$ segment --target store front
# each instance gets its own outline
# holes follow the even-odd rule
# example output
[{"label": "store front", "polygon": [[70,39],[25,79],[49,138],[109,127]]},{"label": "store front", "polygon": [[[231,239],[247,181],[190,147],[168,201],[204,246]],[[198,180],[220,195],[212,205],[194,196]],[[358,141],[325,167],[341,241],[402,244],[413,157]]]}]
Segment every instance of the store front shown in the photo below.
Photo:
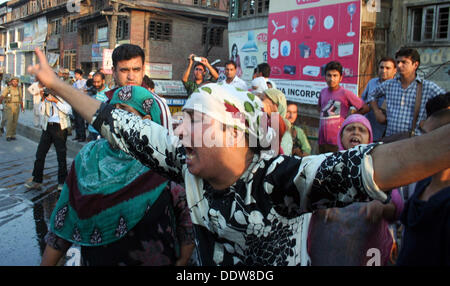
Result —
[{"label": "store front", "polygon": [[186,101],[188,97],[187,92],[182,82],[178,80],[153,80],[155,84],[155,93],[164,98],[166,101],[173,116],[176,112],[180,112]]}]

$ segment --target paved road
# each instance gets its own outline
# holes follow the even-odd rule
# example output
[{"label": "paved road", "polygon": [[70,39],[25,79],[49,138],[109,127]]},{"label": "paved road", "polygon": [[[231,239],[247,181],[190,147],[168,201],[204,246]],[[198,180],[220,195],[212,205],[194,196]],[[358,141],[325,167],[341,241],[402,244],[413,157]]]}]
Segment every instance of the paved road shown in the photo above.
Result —
[{"label": "paved road", "polygon": [[[44,182],[42,190],[28,190],[23,185],[27,179],[31,177],[34,162],[37,143],[21,136],[17,136],[17,140],[8,142],[3,135],[0,139],[0,266],[7,265],[25,265],[30,266],[39,265],[44,247],[43,239],[47,231],[50,216],[59,196],[57,189],[57,165],[56,153],[53,146],[47,155],[44,173]],[[73,158],[67,158],[68,167],[71,163]]]}]

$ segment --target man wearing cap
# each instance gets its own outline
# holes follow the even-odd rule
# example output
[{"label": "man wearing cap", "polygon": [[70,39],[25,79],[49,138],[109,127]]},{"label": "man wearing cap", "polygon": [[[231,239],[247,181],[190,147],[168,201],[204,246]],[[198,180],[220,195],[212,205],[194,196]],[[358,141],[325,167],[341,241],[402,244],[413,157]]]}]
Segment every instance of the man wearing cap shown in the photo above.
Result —
[{"label": "man wearing cap", "polygon": [[65,82],[71,85],[74,83],[72,79],[70,78],[69,74],[69,70],[65,68],[61,68],[58,73],[58,76]]},{"label": "man wearing cap", "polygon": [[1,96],[4,106],[7,123],[6,139],[7,141],[16,140],[16,130],[19,114],[19,106],[23,113],[24,110],[22,98],[22,92],[18,86],[19,80],[17,77],[13,77],[10,82],[10,85],[3,91]]}]

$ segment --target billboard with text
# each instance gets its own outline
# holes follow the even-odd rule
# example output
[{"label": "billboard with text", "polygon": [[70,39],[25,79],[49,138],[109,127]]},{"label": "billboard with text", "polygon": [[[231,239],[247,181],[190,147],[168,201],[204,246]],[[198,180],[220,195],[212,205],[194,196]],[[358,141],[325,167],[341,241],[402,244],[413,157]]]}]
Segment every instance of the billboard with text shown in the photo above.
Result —
[{"label": "billboard with text", "polygon": [[317,91],[319,87],[325,86],[324,67],[329,61],[338,61],[342,64],[344,78],[342,82],[346,87],[355,92],[357,91],[359,64],[359,51],[361,19],[361,1],[347,0],[334,1],[330,0],[283,0],[281,1],[271,1],[268,23],[268,42],[267,46],[268,62],[272,69],[271,78],[276,78],[277,88],[286,89],[296,86],[301,86],[302,91],[297,91],[286,95],[288,100],[310,104],[316,104],[318,99]]}]

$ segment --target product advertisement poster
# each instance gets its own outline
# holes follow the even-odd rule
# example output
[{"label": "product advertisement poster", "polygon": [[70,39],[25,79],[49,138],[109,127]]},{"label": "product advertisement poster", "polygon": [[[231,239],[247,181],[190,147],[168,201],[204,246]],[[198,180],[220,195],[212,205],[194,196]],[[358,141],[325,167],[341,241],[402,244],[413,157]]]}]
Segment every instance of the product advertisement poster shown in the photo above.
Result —
[{"label": "product advertisement poster", "polygon": [[[271,0],[268,23],[268,62],[272,69],[271,78],[280,79],[276,84],[279,89],[300,86],[303,92],[299,90],[286,95],[288,100],[310,104],[317,104],[318,96],[314,99],[306,96],[306,94],[315,94],[319,86],[326,87],[324,75],[324,66],[331,61],[339,61],[343,67],[343,83],[352,91],[357,92],[359,63],[361,15],[361,1],[305,0],[285,0],[277,2]],[[310,86],[310,92],[308,93],[308,86]]]},{"label": "product advertisement poster", "polygon": [[234,32],[229,34],[229,42],[230,60],[236,61],[237,67],[237,76],[238,76],[249,84],[251,82],[254,70],[259,63],[267,62],[267,29],[256,29],[258,30],[253,30]]},{"label": "product advertisement poster", "polygon": [[103,49],[102,53],[103,63],[102,61],[102,66],[104,70],[104,74],[112,74],[112,66],[113,68],[112,55],[113,49]]}]

